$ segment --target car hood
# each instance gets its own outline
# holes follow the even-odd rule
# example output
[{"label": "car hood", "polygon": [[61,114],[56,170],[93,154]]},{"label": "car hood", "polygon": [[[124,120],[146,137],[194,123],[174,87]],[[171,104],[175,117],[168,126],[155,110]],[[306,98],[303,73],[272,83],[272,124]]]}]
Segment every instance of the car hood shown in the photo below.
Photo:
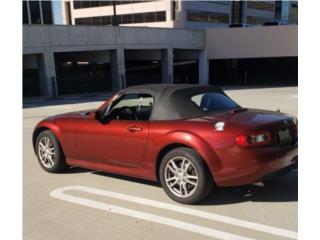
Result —
[{"label": "car hood", "polygon": [[87,109],[89,110],[84,110],[71,112],[60,114],[53,116],[49,117],[49,119],[53,120],[69,118],[82,118],[86,116],[90,112],[95,110],[93,109]]}]

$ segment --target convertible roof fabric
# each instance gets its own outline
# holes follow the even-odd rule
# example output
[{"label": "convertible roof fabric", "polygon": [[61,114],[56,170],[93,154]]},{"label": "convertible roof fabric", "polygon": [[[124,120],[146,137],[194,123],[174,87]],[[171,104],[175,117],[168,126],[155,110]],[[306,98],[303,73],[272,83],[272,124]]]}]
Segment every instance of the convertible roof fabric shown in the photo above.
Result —
[{"label": "convertible roof fabric", "polygon": [[204,112],[193,103],[190,98],[195,95],[201,94],[207,92],[219,92],[224,94],[222,90],[218,87],[197,85],[187,84],[148,84],[144,85],[139,85],[127,88],[120,91],[121,94],[139,94],[143,93],[152,95],[154,98],[154,104],[152,112],[149,120],[167,120],[184,119],[198,117],[204,115]]}]

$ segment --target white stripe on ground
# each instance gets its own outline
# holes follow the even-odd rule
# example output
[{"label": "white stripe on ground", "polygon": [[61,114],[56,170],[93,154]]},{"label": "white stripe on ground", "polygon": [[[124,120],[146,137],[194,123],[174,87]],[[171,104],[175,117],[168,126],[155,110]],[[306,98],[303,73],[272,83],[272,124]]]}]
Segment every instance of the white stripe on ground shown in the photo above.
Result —
[{"label": "white stripe on ground", "polygon": [[[63,193],[64,190],[61,187],[60,189],[56,189],[51,192],[50,195],[55,198],[60,199],[65,201],[82,205],[102,210],[109,212],[128,216],[140,219],[173,227],[191,232],[208,236],[213,237],[224,240],[253,240],[255,239],[245,237],[205,227],[181,221],[168,218],[153,214],[146,213],[141,211],[134,210],[113,205],[100,202],[80,197],[77,197]],[[71,190],[77,190],[75,189],[68,189]]]},{"label": "white stripe on ground", "polygon": [[50,193],[51,196],[64,200],[68,201],[69,197],[74,197],[63,193],[64,191],[73,190],[80,191],[93,194],[105,196],[126,201],[133,202],[139,204],[151,206],[181,213],[195,216],[206,219],[220,222],[240,227],[254,230],[285,237],[294,239],[298,239],[298,235],[297,232],[292,231],[270,226],[229,217],[212,213],[210,213],[194,209],[172,204],[162,202],[129,195],[95,188],[83,186],[67,186],[65,187],[57,188]]},{"label": "white stripe on ground", "polygon": [[71,109],[74,107],[70,106],[60,105],[57,105],[53,106],[46,106],[43,108],[56,109]]}]

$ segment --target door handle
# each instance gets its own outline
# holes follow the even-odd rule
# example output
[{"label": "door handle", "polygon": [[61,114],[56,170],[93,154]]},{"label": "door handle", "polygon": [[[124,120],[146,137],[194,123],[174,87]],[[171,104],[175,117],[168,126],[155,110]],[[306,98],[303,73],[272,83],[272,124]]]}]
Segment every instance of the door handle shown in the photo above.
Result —
[{"label": "door handle", "polygon": [[130,132],[134,132],[141,131],[143,130],[143,128],[135,126],[131,126],[126,129]]}]

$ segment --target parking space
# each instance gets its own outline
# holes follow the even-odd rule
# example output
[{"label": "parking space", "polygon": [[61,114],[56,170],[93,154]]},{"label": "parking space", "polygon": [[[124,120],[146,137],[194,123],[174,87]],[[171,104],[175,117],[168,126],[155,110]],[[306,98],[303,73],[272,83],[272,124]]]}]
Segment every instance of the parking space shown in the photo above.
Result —
[{"label": "parking space", "polygon": [[[247,186],[215,189],[207,200],[199,205],[193,206],[181,205],[169,199],[160,186],[156,183],[94,171],[76,168],[62,174],[50,174],[43,171],[39,165],[33,152],[31,140],[32,132],[36,123],[46,116],[67,112],[98,107],[103,102],[95,101],[78,103],[74,101],[61,102],[55,105],[43,106],[36,104],[26,104],[23,113],[23,198],[24,238],[28,240],[43,239],[140,239],[271,239],[297,239],[297,206],[298,202],[297,185],[298,176],[297,171],[293,171],[287,175],[280,178],[276,184],[266,187],[259,183]],[[297,87],[284,87],[280,88],[238,89],[226,90],[227,94],[242,106],[275,110],[279,109],[283,112],[297,115]]]}]

